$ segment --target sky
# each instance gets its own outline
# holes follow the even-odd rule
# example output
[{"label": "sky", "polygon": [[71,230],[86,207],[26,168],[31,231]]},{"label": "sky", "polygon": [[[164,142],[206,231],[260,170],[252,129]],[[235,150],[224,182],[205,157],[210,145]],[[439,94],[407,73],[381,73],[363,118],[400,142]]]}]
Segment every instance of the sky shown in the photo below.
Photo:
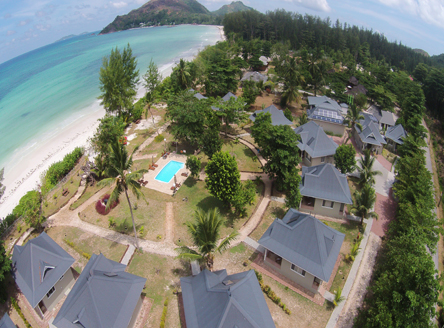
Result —
[{"label": "sky", "polygon": [[[444,0],[244,0],[244,4],[262,12],[282,8],[288,11],[319,16],[323,18],[330,17],[333,23],[338,19],[342,22],[373,30],[383,34],[391,41],[398,41],[410,47],[423,49],[431,55],[436,55],[444,53]],[[99,31],[115,19],[116,15],[122,15],[141,6],[147,0],[0,0],[0,63],[4,62],[22,54],[56,41],[68,35]],[[211,11],[216,10],[232,0],[199,0]]]}]

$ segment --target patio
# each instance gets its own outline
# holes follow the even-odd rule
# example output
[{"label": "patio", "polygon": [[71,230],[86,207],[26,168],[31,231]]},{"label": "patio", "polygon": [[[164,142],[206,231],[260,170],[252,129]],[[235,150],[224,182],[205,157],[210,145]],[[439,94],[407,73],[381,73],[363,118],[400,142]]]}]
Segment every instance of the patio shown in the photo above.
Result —
[{"label": "patio", "polygon": [[[182,155],[170,153],[166,158],[162,157],[154,164],[158,166],[153,170],[149,169],[149,171],[143,175],[143,180],[146,182],[145,187],[154,190],[159,191],[166,194],[173,195],[175,192],[175,190],[171,188],[173,187],[175,182],[174,177],[168,182],[162,182],[155,179],[155,178],[164,167],[171,161],[175,161],[180,162],[185,164],[187,157],[186,155]],[[183,169],[179,169],[175,175],[176,179],[176,184],[182,185],[189,175],[189,172],[184,165]],[[186,176],[181,175],[184,173]]]}]

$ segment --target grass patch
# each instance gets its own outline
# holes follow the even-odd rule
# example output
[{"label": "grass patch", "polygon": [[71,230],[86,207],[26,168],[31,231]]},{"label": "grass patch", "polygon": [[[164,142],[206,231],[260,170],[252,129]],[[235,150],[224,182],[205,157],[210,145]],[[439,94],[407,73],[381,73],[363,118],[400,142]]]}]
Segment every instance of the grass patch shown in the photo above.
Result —
[{"label": "grass patch", "polygon": [[229,249],[229,252],[234,254],[235,253],[242,253],[246,251],[246,246],[242,243],[240,243],[240,244]]},{"label": "grass patch", "polygon": [[222,151],[228,151],[231,155],[235,157],[238,164],[239,171],[263,172],[262,167],[259,161],[253,151],[246,146],[232,139],[223,139],[224,143],[222,147]]},{"label": "grass patch", "polygon": [[385,148],[383,148],[383,152],[382,153],[383,157],[387,159],[390,163],[393,163],[394,159],[398,156],[396,154],[392,152]]},{"label": "grass patch", "polygon": [[260,223],[256,229],[248,236],[257,241],[259,240],[268,228],[276,218],[282,219],[286,212],[285,204],[278,202],[274,201],[270,201],[268,206],[264,214]]},{"label": "grass patch", "polygon": [[97,183],[95,183],[93,187],[89,184],[87,185],[85,190],[81,197],[74,202],[70,207],[70,210],[74,210],[80,206],[90,198],[96,193],[102,189],[104,188],[102,187],[98,187]]}]

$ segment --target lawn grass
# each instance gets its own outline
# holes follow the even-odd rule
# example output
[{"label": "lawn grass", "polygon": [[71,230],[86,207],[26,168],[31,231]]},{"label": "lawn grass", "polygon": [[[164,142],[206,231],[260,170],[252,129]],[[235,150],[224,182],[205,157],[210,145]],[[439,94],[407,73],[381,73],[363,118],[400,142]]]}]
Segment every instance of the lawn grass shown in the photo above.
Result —
[{"label": "lawn grass", "polygon": [[393,163],[393,161],[397,156],[396,154],[392,152],[385,148],[383,148],[383,152],[382,153],[383,157],[387,159],[390,163]]},{"label": "lawn grass", "polygon": [[[256,206],[263,191],[264,186],[261,181],[257,186],[257,195],[255,203],[247,206],[247,215],[241,218],[219,200],[215,197],[211,195],[205,187],[205,181],[197,181],[190,176],[183,184],[175,196],[176,201],[174,205],[174,219],[176,225],[174,229],[175,235],[175,242],[179,245],[190,245],[191,239],[186,229],[185,222],[193,220],[195,210],[198,208],[207,211],[214,208],[218,208],[221,214],[226,220],[225,225],[221,227],[220,236],[222,238],[230,234],[234,229],[239,230],[242,225],[248,220]],[[186,197],[188,201],[182,201]]]},{"label": "lawn grass", "polygon": [[235,157],[238,164],[239,171],[258,172],[263,172],[262,167],[259,161],[253,151],[246,146],[232,139],[223,139],[224,143],[222,147],[222,151],[228,151],[231,155]]},{"label": "lawn grass", "polygon": [[189,264],[170,257],[165,257],[153,254],[142,252],[136,252],[132,260],[127,269],[129,273],[144,277],[147,279],[143,293],[153,301],[148,321],[151,327],[159,327],[163,308],[164,301],[168,297],[169,301],[167,318],[165,327],[180,327],[180,320],[178,312],[177,296],[172,293],[180,288],[179,278],[191,275]]},{"label": "lawn grass", "polygon": [[261,221],[254,231],[248,236],[257,241],[259,240],[268,228],[273,222],[277,218],[282,219],[286,213],[286,209],[285,204],[275,201],[270,201],[268,206],[263,216]]}]

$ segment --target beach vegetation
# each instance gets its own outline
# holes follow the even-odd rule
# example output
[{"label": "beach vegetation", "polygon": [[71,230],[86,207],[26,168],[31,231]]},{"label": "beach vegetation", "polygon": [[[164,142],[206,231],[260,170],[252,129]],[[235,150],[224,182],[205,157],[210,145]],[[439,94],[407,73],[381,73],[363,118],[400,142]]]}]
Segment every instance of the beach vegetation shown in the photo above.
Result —
[{"label": "beach vegetation", "polygon": [[35,229],[40,230],[45,219],[42,214],[42,201],[41,192],[33,190],[26,193],[20,200],[18,205],[14,208],[13,213],[16,217],[23,217],[26,223]]},{"label": "beach vegetation", "polygon": [[219,243],[220,235],[220,230],[225,221],[216,207],[206,212],[201,209],[196,209],[194,217],[195,221],[193,222],[188,221],[186,224],[189,233],[192,237],[193,243],[195,247],[192,248],[185,246],[176,249],[179,254],[176,258],[190,260],[190,261],[197,260],[202,265],[211,271],[213,267],[215,253],[221,253],[226,250],[238,235],[238,231],[233,231]]},{"label": "beach vegetation", "polygon": [[136,93],[136,87],[139,80],[139,71],[137,68],[137,62],[136,57],[132,55],[132,50],[129,44],[121,51],[117,47],[111,51],[110,55],[103,58],[99,74],[99,88],[101,92],[99,98],[107,113],[113,113],[121,116],[124,114],[130,116],[133,108],[133,104]]},{"label": "beach vegetation", "polygon": [[2,182],[4,179],[4,168],[0,169],[0,199],[1,199],[5,192],[6,187],[2,184]]},{"label": "beach vegetation", "polygon": [[138,248],[138,242],[135,222],[132,208],[128,194],[129,189],[138,199],[141,197],[147,202],[143,194],[140,190],[141,186],[138,180],[144,176],[142,175],[148,171],[143,169],[133,172],[131,172],[133,164],[133,155],[138,149],[138,147],[135,148],[129,157],[125,146],[118,142],[118,139],[114,139],[114,141],[109,145],[110,149],[109,161],[110,165],[107,169],[107,174],[108,178],[101,180],[98,184],[99,186],[112,185],[114,187],[106,204],[106,211],[118,200],[121,193],[124,193],[128,202],[131,215],[132,222],[136,244],[136,248]]},{"label": "beach vegetation", "polygon": [[7,297],[7,286],[8,284],[7,279],[10,273],[11,269],[11,265],[12,263],[10,258],[6,253],[6,251],[4,247],[3,241],[0,241],[0,303],[4,303],[6,301]]},{"label": "beach vegetation", "polygon": [[190,169],[191,176],[194,178],[198,178],[200,173],[201,167],[201,162],[199,158],[193,155],[192,155],[188,157],[186,161],[186,167],[189,171]]},{"label": "beach vegetation", "polygon": [[232,204],[236,198],[241,187],[240,178],[240,174],[236,160],[234,156],[230,155],[230,153],[221,151],[222,152],[215,153],[208,163],[205,168],[205,172],[207,176],[205,180],[207,188],[211,194],[228,206]]},{"label": "beach vegetation", "polygon": [[181,58],[178,64],[174,67],[172,72],[171,75],[171,80],[175,90],[180,91],[186,90],[191,87],[192,81],[190,71],[191,71],[189,62],[187,62]]},{"label": "beach vegetation", "polygon": [[76,147],[73,151],[65,156],[62,161],[56,162],[50,165],[48,169],[42,176],[42,180],[41,191],[44,196],[53,188],[74,168],[78,161],[83,155],[84,149],[80,147]]},{"label": "beach vegetation", "polygon": [[[150,112],[152,103],[158,98],[158,90],[162,80],[162,75],[161,75],[157,66],[151,58],[147,71],[143,77],[145,83],[144,84],[147,91],[145,97],[146,105],[145,118],[148,118],[148,112]],[[151,113],[152,118],[154,113]]]}]

